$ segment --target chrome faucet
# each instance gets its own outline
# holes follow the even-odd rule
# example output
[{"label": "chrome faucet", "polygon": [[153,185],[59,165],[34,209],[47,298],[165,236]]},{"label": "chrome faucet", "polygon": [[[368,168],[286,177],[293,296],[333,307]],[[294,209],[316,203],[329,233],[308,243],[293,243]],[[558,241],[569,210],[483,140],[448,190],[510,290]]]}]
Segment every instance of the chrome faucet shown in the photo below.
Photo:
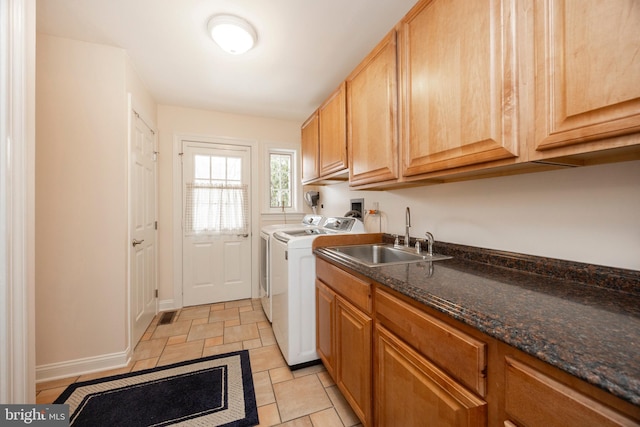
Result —
[{"label": "chrome faucet", "polygon": [[433,251],[434,237],[431,232],[426,232],[425,234],[427,242],[427,253],[429,256],[433,256]]},{"label": "chrome faucet", "polygon": [[406,209],[405,220],[406,228],[404,242],[404,246],[409,248],[410,244],[409,245],[410,238],[409,229],[411,226],[411,218],[410,209],[408,206]]}]

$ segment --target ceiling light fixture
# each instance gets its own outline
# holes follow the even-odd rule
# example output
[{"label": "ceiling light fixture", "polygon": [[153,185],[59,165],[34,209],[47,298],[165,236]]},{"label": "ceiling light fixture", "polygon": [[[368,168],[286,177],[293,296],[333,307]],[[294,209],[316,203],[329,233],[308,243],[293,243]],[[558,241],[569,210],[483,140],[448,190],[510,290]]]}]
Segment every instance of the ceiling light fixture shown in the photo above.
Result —
[{"label": "ceiling light fixture", "polygon": [[253,47],[257,39],[257,35],[254,28],[245,20],[239,17],[232,15],[215,15],[208,22],[208,30],[213,40],[226,52],[237,55],[245,53]]}]

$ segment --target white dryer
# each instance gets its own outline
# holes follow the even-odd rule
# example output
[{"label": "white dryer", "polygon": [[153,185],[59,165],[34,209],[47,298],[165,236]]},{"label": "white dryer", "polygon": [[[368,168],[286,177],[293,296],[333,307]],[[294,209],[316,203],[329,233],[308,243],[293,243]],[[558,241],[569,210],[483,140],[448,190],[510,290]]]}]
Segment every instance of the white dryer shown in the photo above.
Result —
[{"label": "white dryer", "polygon": [[364,224],[356,218],[336,217],[328,217],[321,227],[313,227],[277,230],[272,235],[270,252],[271,262],[272,322],[275,338],[288,365],[294,367],[304,366],[319,359],[316,350],[315,291],[315,257],[312,252],[313,240],[320,235],[344,233],[365,233]]}]

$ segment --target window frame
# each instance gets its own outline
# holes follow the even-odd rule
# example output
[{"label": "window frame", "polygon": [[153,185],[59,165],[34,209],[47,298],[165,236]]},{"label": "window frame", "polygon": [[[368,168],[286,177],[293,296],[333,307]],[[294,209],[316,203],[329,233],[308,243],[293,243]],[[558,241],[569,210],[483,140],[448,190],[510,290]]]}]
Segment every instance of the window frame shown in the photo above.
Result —
[{"label": "window frame", "polygon": [[[269,205],[270,209],[286,208],[290,209],[294,207],[293,196],[294,187],[292,179],[293,177],[292,171],[294,166],[295,159],[292,153],[270,151],[268,154],[269,158],[270,174],[270,179],[273,180],[274,174],[276,172],[273,167],[274,157],[281,159],[286,159],[288,172],[286,174],[279,170],[278,169],[277,174],[282,176],[286,175],[286,181],[288,185],[286,188],[282,187],[278,188],[280,194],[284,192],[287,196],[287,206],[273,206],[273,191],[274,193],[273,181],[271,184],[269,199]],[[284,200],[280,199],[284,202]]]},{"label": "window frame", "polygon": [[283,211],[281,207],[273,208],[270,206],[271,194],[271,164],[270,160],[272,154],[278,154],[291,155],[292,161],[290,174],[291,192],[291,207],[283,209],[285,213],[297,212],[301,212],[301,208],[300,204],[302,199],[300,195],[301,189],[301,184],[299,176],[300,151],[299,147],[292,144],[276,143],[266,143],[264,149],[264,170],[263,174],[264,178],[263,197],[262,205],[263,213],[277,214],[281,214]]}]

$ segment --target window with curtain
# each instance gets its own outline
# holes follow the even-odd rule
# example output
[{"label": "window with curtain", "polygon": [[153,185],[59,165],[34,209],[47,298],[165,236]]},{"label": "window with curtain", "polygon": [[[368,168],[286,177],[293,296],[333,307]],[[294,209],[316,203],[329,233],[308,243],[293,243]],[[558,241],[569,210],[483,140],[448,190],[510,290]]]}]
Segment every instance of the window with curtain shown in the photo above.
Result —
[{"label": "window with curtain", "polygon": [[187,231],[195,233],[224,234],[247,234],[249,229],[248,218],[248,185],[242,184],[241,173],[241,159],[233,157],[198,155],[194,155],[194,180],[186,184],[185,227]]}]

